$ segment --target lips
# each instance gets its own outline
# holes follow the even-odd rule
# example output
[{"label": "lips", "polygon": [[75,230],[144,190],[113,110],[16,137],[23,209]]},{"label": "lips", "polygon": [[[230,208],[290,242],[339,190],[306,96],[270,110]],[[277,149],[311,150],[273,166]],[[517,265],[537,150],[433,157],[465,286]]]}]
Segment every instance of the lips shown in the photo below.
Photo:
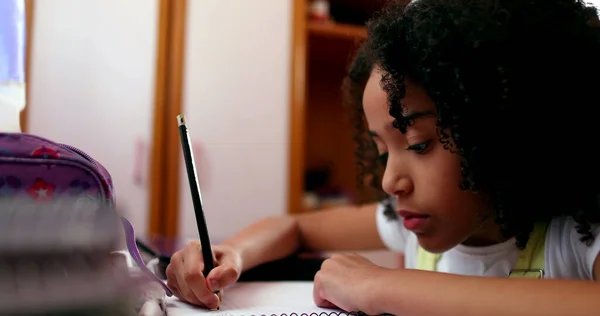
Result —
[{"label": "lips", "polygon": [[403,224],[406,229],[413,231],[418,231],[422,229],[427,222],[430,216],[426,214],[412,212],[404,210],[400,210],[396,212],[403,218]]}]

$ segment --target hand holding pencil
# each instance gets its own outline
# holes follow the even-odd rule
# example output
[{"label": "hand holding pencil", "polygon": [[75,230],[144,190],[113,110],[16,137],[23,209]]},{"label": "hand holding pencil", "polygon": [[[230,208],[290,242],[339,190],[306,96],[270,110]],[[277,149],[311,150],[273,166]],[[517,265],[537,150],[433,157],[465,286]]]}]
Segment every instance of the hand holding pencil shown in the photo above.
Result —
[{"label": "hand holding pencil", "polygon": [[[239,253],[230,247],[222,245],[213,246],[212,251],[214,255],[213,261],[216,266],[205,276],[203,273],[204,268],[202,250],[202,244],[198,241],[192,241],[185,247],[177,252],[171,257],[171,261],[166,270],[167,280],[167,284],[178,298],[191,304],[205,307],[212,310],[218,308],[223,293],[222,289],[237,281],[241,273],[241,261]],[[214,293],[218,291],[219,295]]]},{"label": "hand holding pencil", "polygon": [[204,306],[210,309],[218,309],[220,302],[220,289],[236,281],[239,277],[241,270],[239,255],[233,249],[225,247],[214,247],[214,253],[210,240],[204,213],[201,193],[196,170],[190,138],[185,120],[183,115],[178,115],[177,119],[181,142],[190,188],[199,236],[199,241],[192,242],[188,246],[174,254],[166,271],[169,288],[174,292],[177,297],[192,304]]}]

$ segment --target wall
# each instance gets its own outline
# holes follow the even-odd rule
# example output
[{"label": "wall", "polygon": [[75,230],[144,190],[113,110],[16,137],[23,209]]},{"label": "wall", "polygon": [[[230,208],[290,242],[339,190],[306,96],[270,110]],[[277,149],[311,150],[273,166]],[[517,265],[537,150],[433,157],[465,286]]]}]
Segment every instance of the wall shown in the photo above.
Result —
[{"label": "wall", "polygon": [[[188,22],[186,44],[186,67],[183,106],[191,136],[197,147],[195,152],[208,226],[213,243],[222,240],[262,217],[286,214],[288,159],[288,123],[291,50],[292,0],[256,0],[250,1],[228,0],[204,0],[200,1],[188,1]],[[188,183],[185,173],[185,166],[182,160],[180,172],[181,176],[179,232],[182,237],[198,237]]]},{"label": "wall", "polygon": [[154,94],[154,81],[158,0],[53,0],[35,2],[33,38],[31,58],[31,76],[27,87],[30,91],[28,114],[29,132],[78,147],[100,161],[112,174],[116,189],[117,202],[140,233],[145,233],[147,225],[147,189],[145,185],[134,183],[134,172],[145,169],[136,168],[136,142],[138,138],[148,142],[151,138],[151,128]]}]

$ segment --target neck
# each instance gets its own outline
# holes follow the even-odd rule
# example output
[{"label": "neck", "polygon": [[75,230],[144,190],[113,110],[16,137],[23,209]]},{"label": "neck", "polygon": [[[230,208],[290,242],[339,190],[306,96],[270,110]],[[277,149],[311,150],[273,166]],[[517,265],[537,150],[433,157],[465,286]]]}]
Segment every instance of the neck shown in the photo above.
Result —
[{"label": "neck", "polygon": [[487,218],[469,237],[461,243],[466,246],[477,247],[481,247],[488,246],[500,243],[506,241],[511,237],[507,238],[502,236],[500,228],[491,218]]}]

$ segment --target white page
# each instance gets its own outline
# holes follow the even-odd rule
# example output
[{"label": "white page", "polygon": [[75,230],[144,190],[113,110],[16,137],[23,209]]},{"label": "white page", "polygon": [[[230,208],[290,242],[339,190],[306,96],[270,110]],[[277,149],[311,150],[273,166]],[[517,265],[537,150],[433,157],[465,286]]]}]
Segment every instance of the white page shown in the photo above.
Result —
[{"label": "white page", "polygon": [[244,282],[236,283],[223,291],[223,300],[218,311],[210,311],[184,303],[176,298],[168,298],[167,303],[168,316],[208,315],[215,316],[263,316],[280,315],[284,314],[288,316],[316,316],[349,315],[337,309],[327,309],[316,307],[313,298],[313,282]]}]

